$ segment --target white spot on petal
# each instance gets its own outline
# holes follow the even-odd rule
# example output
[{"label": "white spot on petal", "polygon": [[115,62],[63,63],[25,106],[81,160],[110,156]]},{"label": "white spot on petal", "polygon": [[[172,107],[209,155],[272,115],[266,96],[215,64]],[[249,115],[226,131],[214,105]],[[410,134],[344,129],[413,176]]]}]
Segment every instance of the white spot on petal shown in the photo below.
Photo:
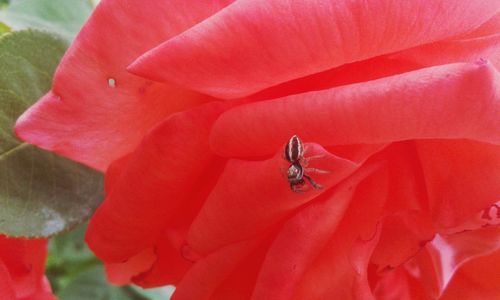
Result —
[{"label": "white spot on petal", "polygon": [[108,86],[111,88],[115,88],[116,86],[116,80],[113,78],[108,78]]}]

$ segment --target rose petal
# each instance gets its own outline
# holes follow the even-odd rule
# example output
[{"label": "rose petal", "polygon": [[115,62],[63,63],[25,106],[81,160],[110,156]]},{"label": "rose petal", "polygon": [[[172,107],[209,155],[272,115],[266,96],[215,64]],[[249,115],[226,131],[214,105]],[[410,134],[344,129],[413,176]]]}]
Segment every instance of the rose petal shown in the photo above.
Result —
[{"label": "rose petal", "polygon": [[112,190],[116,183],[119,182],[120,177],[128,167],[128,164],[133,156],[132,154],[128,154],[112,162],[109,166],[106,171],[105,182],[105,190],[106,194],[109,194]]},{"label": "rose petal", "polygon": [[405,267],[411,276],[418,280],[431,299],[438,299],[450,283],[454,275],[461,266],[474,259],[491,253],[500,249],[500,228],[492,228],[494,227],[448,235],[437,235],[432,242],[427,244],[425,248],[413,259],[407,263]]},{"label": "rose petal", "polygon": [[290,95],[319,90],[355,83],[364,82],[415,70],[423,67],[407,60],[401,60],[386,56],[380,56],[370,59],[356,62],[340,66],[329,70],[286,82],[269,88],[248,97],[246,99],[257,100],[264,100],[278,98]]},{"label": "rose petal", "polygon": [[210,299],[210,296],[215,292],[217,288],[237,267],[242,261],[247,258],[258,245],[254,240],[247,242],[243,242],[231,245],[227,247],[223,248],[200,260],[188,271],[182,280],[177,286],[174,294],[171,300],[189,300]]},{"label": "rose petal", "polygon": [[402,267],[390,270],[386,270],[378,280],[373,290],[376,299],[383,300],[417,299],[420,300],[431,300],[423,288],[420,282],[410,275],[406,269]]},{"label": "rose petal", "polygon": [[237,267],[235,268],[217,288],[212,295],[211,299],[223,300],[246,299],[251,299],[253,290],[255,286],[255,282],[266,254],[269,248],[270,239],[266,239],[263,243],[258,246],[250,255],[241,260]]},{"label": "rose petal", "polygon": [[102,1],[68,50],[55,74],[52,90],[24,114],[20,118],[16,126],[17,135],[28,142],[104,171],[110,162],[132,151],[147,131],[167,116],[173,113],[210,100],[210,98],[174,87],[156,83],[126,73],[125,67],[144,51],[181,32],[221,9],[232,1],[220,0],[201,1],[194,7],[181,0],[161,1],[149,1],[147,5],[140,1],[109,0]]},{"label": "rose petal", "polygon": [[433,238],[435,231],[429,209],[427,192],[418,154],[414,141],[393,143],[380,154],[387,162],[389,179],[388,186],[388,195],[382,215],[380,237],[371,259],[372,263],[377,265],[378,270],[395,267],[405,262],[417,253],[425,243]]},{"label": "rose petal", "polygon": [[131,283],[131,278],[137,274],[148,270],[156,259],[156,255],[151,247],[136,255],[123,263],[111,263],[105,264],[106,270],[107,278],[109,282],[115,285],[125,285]]},{"label": "rose petal", "polygon": [[432,225],[432,221],[428,215],[417,211],[407,211],[409,212],[394,214],[387,217],[383,220],[381,231],[381,236],[370,261],[375,264],[380,268],[392,267],[396,267],[405,262],[419,251],[424,244],[424,242],[432,239],[435,233],[435,229]]},{"label": "rose petal", "polygon": [[11,300],[17,300],[16,297],[12,280],[11,280],[9,272],[6,266],[0,261],[0,299]]},{"label": "rose petal", "polygon": [[459,232],[473,230],[490,226],[500,225],[500,201],[496,202],[480,211],[472,215],[473,216],[461,224],[455,227],[444,230],[441,228],[442,233],[447,234],[457,233]]},{"label": "rose petal", "polygon": [[469,39],[483,37],[491,35],[495,35],[499,33],[500,31],[500,12],[496,12],[498,13],[495,15],[476,29],[464,35],[457,37],[453,39]]},{"label": "rose petal", "polygon": [[476,258],[464,264],[454,275],[450,283],[440,299],[445,300],[462,299],[466,300],[467,299],[473,300],[474,299],[500,299],[500,271],[500,251],[497,251],[491,254]]},{"label": "rose petal", "polygon": [[292,135],[297,134],[307,141],[311,140],[326,145],[373,143],[384,143],[402,140],[425,138],[466,138],[500,144],[500,90],[500,75],[489,63],[477,64],[455,64],[429,68],[372,81],[286,97],[279,99],[242,105],[226,112],[215,123],[210,139],[212,149],[219,155],[233,157],[263,156],[273,154],[281,143]]},{"label": "rose petal", "polygon": [[490,36],[468,39],[438,42],[415,48],[395,54],[392,58],[401,60],[405,59],[414,63],[427,66],[446,64],[457,62],[467,62],[471,63],[481,59],[489,60],[496,68],[500,69],[500,28],[498,33]]},{"label": "rose petal", "polygon": [[437,42],[402,51],[388,56],[393,59],[410,61],[422,65],[428,66],[458,62],[473,62],[479,59],[485,59],[490,61],[498,68],[500,68],[500,13],[498,13],[475,30],[464,35],[458,36],[448,40]]},{"label": "rose petal", "polygon": [[252,299],[292,299],[296,287],[309,266],[329,242],[344,214],[360,182],[373,173],[374,169],[369,167],[360,170],[322,197],[301,210],[294,216],[286,222],[273,242],[267,254],[258,277]]},{"label": "rose petal", "polygon": [[39,239],[8,238],[0,235],[0,265],[3,265],[8,271],[17,299],[21,299],[25,297],[30,297],[41,291],[44,286],[44,275],[45,261],[47,253],[47,240]]},{"label": "rose petal", "polygon": [[351,228],[341,225],[327,246],[306,272],[296,288],[293,299],[309,299],[313,300],[328,299],[375,299],[370,289],[367,277],[367,267],[370,256],[378,238],[378,233],[367,241],[356,239],[356,231],[352,231]]},{"label": "rose petal", "polygon": [[27,298],[23,298],[22,300],[57,300],[57,298],[50,292],[46,292],[42,291]]},{"label": "rose petal", "polygon": [[[296,208],[318,196],[322,192],[312,189],[304,193],[298,193],[291,190],[286,177],[286,171],[289,164],[282,156],[282,149],[273,158],[261,161],[230,160],[211,193],[190,228],[188,235],[188,243],[196,251],[201,254],[208,253],[224,245],[249,238],[263,233],[270,227],[278,222]],[[359,166],[352,162],[328,153],[320,145],[308,143],[306,156],[322,155],[323,156],[311,161],[310,167],[321,169],[330,172],[325,174],[310,174],[326,189],[339,182],[353,172]]]},{"label": "rose petal", "polygon": [[457,226],[474,217],[475,214],[498,201],[500,193],[499,177],[500,171],[500,146],[464,140],[430,140],[417,142],[417,147],[425,180],[429,203],[434,222],[441,232]]},{"label": "rose petal", "polygon": [[[208,134],[212,124],[224,108],[218,103],[212,103],[193,110],[173,115],[149,133],[134,153],[126,169],[104,202],[97,210],[90,222],[86,238],[89,245],[98,257],[109,263],[121,263],[145,249],[152,247],[163,234],[169,222],[174,228],[183,222],[189,223],[205,196],[206,190],[210,190],[221,168],[215,165],[218,161],[208,149]],[[184,210],[184,214],[177,214],[178,210]]]},{"label": "rose petal", "polygon": [[166,238],[162,238],[156,243],[155,252],[156,260],[152,265],[150,269],[135,276],[133,279],[134,284],[147,288],[162,286],[167,284],[178,283],[189,268],[192,266],[193,262],[189,261],[187,257],[181,257],[181,251],[179,251],[180,246]]},{"label": "rose petal", "polygon": [[440,264],[441,275],[443,287],[446,287],[456,270],[462,265],[475,257],[484,255],[500,249],[500,228],[486,228],[483,229],[445,236],[438,235],[428,247],[434,248],[433,252],[435,264]]},{"label": "rose petal", "polygon": [[[499,2],[495,0],[477,2],[463,0],[450,2],[445,0],[433,1],[419,0],[399,4],[391,0],[365,1],[337,1],[321,0],[301,2],[277,0],[239,0],[200,24],[169,40],[140,57],[130,68],[136,74],[159,81],[171,82],[221,98],[233,98],[248,95],[268,87],[348,63],[443,39],[472,30],[491,18],[500,8]],[[434,23],[439,19],[439,27]]]},{"label": "rose petal", "polygon": [[360,183],[341,222],[328,244],[309,267],[296,288],[293,299],[374,299],[368,283],[367,274],[368,262],[372,252],[379,239],[380,231],[379,223],[383,215],[382,208],[387,200],[388,186],[387,168],[383,167]]}]

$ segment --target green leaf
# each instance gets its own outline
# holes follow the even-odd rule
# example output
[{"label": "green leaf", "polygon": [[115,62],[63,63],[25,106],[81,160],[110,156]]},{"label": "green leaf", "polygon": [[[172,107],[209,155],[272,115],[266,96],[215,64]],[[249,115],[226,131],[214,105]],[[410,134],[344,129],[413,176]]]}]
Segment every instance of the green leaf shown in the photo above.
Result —
[{"label": "green leaf", "polygon": [[92,11],[92,3],[87,0],[20,0],[12,2],[6,9],[0,11],[0,22],[3,22],[14,30],[20,30],[30,28],[34,29],[45,30],[59,34],[68,41],[72,40]]},{"label": "green leaf", "polygon": [[60,300],[142,300],[144,299],[135,297],[125,289],[109,285],[106,280],[102,266],[98,265],[90,268],[78,274],[78,276],[65,288],[58,295]]},{"label": "green leaf", "polygon": [[83,271],[100,263],[85,244],[84,239],[86,228],[86,224],[82,224],[75,229],[50,239],[49,244],[49,253],[46,265],[46,274],[50,281],[53,292],[57,294],[71,282]]},{"label": "green leaf", "polygon": [[52,75],[57,65],[67,46],[65,42],[55,36],[39,32],[27,30],[25,31],[6,34],[0,38],[0,97],[1,101],[0,130],[0,153],[4,154],[9,150],[13,149],[21,143],[13,136],[12,128],[17,117],[41,96],[50,89]]},{"label": "green leaf", "polygon": [[6,34],[0,37],[0,232],[12,236],[35,237],[47,237],[69,229],[88,219],[103,198],[103,182],[101,174],[93,170],[21,142],[15,138],[12,129],[18,116],[41,96],[50,89],[52,75],[67,46],[65,41],[51,34],[32,30],[25,30]]},{"label": "green leaf", "polygon": [[[73,230],[57,236],[51,239],[49,245],[49,257],[54,265],[66,268],[82,265],[86,265],[98,262],[93,254],[86,245],[84,239],[85,234],[87,227],[87,223],[80,225]],[[47,267],[50,267],[51,262],[47,262]],[[82,269],[78,267],[76,271],[78,272]]]}]

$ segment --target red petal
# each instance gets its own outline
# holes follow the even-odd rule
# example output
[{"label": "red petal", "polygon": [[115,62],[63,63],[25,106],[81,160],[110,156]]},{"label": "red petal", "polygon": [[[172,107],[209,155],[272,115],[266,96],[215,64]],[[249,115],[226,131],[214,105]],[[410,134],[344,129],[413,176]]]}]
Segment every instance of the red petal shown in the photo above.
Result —
[{"label": "red petal", "polygon": [[329,70],[286,82],[269,88],[248,97],[253,100],[263,100],[283,97],[289,95],[302,93],[312,91],[321,90],[344,85],[368,81],[415,70],[423,66],[404,60],[399,60],[391,58],[387,56],[380,56],[370,59],[356,62],[340,66]]},{"label": "red petal", "polygon": [[[47,241],[43,239],[34,239],[30,240],[21,238],[9,238],[0,235],[0,267],[7,271],[11,280],[12,288],[15,292],[17,299],[29,298],[39,293],[47,294],[46,284],[44,275],[45,261],[47,253]],[[8,288],[4,291],[9,295]],[[4,290],[0,288],[0,295]]]},{"label": "red petal", "polygon": [[[208,133],[215,119],[223,109],[219,103],[212,103],[199,108],[172,116],[158,126],[146,137],[130,159],[128,166],[114,185],[111,192],[92,218],[87,233],[87,242],[96,255],[108,263],[121,263],[145,249],[153,247],[164,232],[168,223],[175,227],[183,222],[175,220],[189,220],[198,208],[200,200],[205,198],[203,191],[211,188],[213,180],[204,180],[203,174],[217,179],[219,169],[213,166],[216,159],[208,149]],[[178,210],[184,210],[184,214],[178,214]]]},{"label": "red petal", "polygon": [[393,59],[407,60],[422,65],[428,66],[458,62],[473,62],[479,59],[485,59],[491,61],[496,67],[500,69],[500,14],[497,14],[479,28],[466,35],[449,40],[429,44],[400,52],[390,56]]},{"label": "red petal", "polygon": [[430,217],[423,213],[416,211],[407,211],[409,212],[394,214],[389,216],[383,220],[381,231],[381,236],[372,256],[371,262],[378,265],[379,268],[392,267],[396,267],[408,260],[412,256],[416,254],[421,248],[425,242],[431,240],[435,233]]},{"label": "red petal", "polygon": [[478,212],[461,224],[448,230],[444,230],[443,234],[444,233],[455,233],[464,231],[475,230],[481,228],[492,226],[500,225],[500,201],[498,201]]},{"label": "red petal", "polygon": [[231,157],[271,155],[293,134],[297,134],[307,141],[313,141],[324,145],[380,143],[423,138],[466,138],[500,144],[500,93],[498,89],[500,85],[500,75],[490,64],[479,63],[477,64],[455,64],[429,68],[377,80],[330,89],[291,96],[275,100],[246,104],[225,112],[215,123],[211,136],[211,145],[215,152],[221,155]]},{"label": "red petal", "polygon": [[420,250],[424,243],[432,239],[435,231],[429,210],[427,192],[418,154],[413,141],[394,143],[383,151],[382,156],[387,162],[389,172],[388,197],[383,214],[384,218],[381,222],[381,235],[370,261],[377,265],[378,269],[384,269],[388,267],[395,267],[403,263],[413,256]]},{"label": "red petal", "polygon": [[414,211],[429,212],[428,197],[421,165],[420,158],[415,145],[415,141],[406,141],[391,144],[388,148],[384,149],[383,156],[388,162],[390,180],[389,195],[386,207],[386,214],[403,213],[410,211]]},{"label": "red petal", "polygon": [[[188,243],[193,249],[201,254],[210,252],[224,245],[249,238],[263,233],[270,227],[291,213],[294,209],[318,196],[321,192],[313,189],[305,193],[292,192],[285,175],[289,164],[282,156],[282,149],[273,158],[261,161],[230,160],[211,193],[191,226],[188,235]],[[359,165],[326,152],[322,147],[316,144],[306,144],[307,150],[306,157],[320,154],[324,156],[311,161],[311,167],[317,167],[330,172],[326,174],[310,174],[326,189],[331,187],[352,173]],[[282,144],[289,139],[282,139]]]},{"label": "red petal", "polygon": [[211,299],[224,300],[247,299],[251,299],[253,290],[255,286],[255,282],[259,272],[266,253],[269,247],[269,240],[267,240],[262,244],[248,256],[244,258],[234,270],[226,278],[217,288],[212,295]]},{"label": "red petal", "polygon": [[150,269],[145,272],[141,273],[133,278],[134,283],[145,288],[156,287],[164,285],[168,283],[179,283],[186,271],[192,266],[193,262],[188,260],[190,257],[182,257],[181,251],[179,251],[180,246],[166,238],[162,238],[156,243],[155,252],[156,260],[153,264]]},{"label": "red petal", "polygon": [[405,268],[400,267],[395,269],[385,271],[378,280],[373,290],[376,299],[381,300],[397,300],[404,299],[433,300],[426,293],[420,282],[411,276]]},{"label": "red petal", "polygon": [[[439,40],[472,30],[491,18],[500,8],[497,0],[473,1],[436,1],[416,0],[399,5],[390,0],[368,1],[336,1],[322,0],[301,2],[277,0],[241,0],[234,3],[204,22],[169,40],[144,55],[130,67],[133,72],[158,81],[173,82],[217,97],[230,98],[245,96],[274,85],[352,62]],[[433,21],[439,19],[439,27]]]},{"label": "red petal", "polygon": [[417,279],[431,299],[436,299],[440,296],[450,283],[454,275],[464,264],[474,259],[491,253],[500,249],[500,228],[486,228],[477,230],[449,235],[437,235],[432,242],[427,245],[417,256],[406,264],[406,268],[411,276]]},{"label": "red petal", "polygon": [[500,299],[500,251],[497,251],[491,254],[476,258],[468,262],[459,269],[454,275],[449,285],[440,299],[445,300],[464,299],[462,300],[489,299]]},{"label": "red petal", "polygon": [[367,269],[369,258],[378,239],[378,234],[366,241],[354,238],[358,235],[349,228],[341,225],[327,246],[320,255],[309,268],[299,284],[296,288],[293,299],[299,300],[304,299],[318,300],[325,299],[355,299],[364,300],[375,299],[368,284],[367,273]]},{"label": "red petal", "polygon": [[[196,6],[188,5],[183,0],[161,1],[149,1],[147,5],[140,1],[108,0],[101,3],[68,50],[56,72],[52,90],[20,118],[16,126],[16,133],[24,140],[101,170],[105,170],[109,163],[133,150],[147,131],[171,113],[211,100],[204,96],[174,87],[151,82],[127,73],[125,67],[146,50],[194,25],[227,5],[230,1],[221,0],[201,1]],[[114,80],[113,84],[108,84],[108,80]]]},{"label": "red petal", "polygon": [[481,59],[488,60],[496,67],[500,69],[500,33],[492,36],[465,40],[457,40],[444,42],[434,43],[399,53],[395,54],[394,58],[401,59],[406,59],[424,66],[428,66],[446,64],[457,62],[469,62],[471,63]]},{"label": "red petal", "polygon": [[313,300],[328,299],[373,299],[367,277],[367,269],[370,256],[379,238],[380,229],[378,225],[383,213],[382,208],[387,198],[387,171],[384,167],[358,185],[355,194],[340,224],[327,245],[309,267],[296,288],[293,299],[309,299]]},{"label": "red petal", "polygon": [[9,300],[16,300],[15,290],[14,289],[14,285],[10,277],[9,271],[8,271],[7,267],[3,264],[1,260],[0,261],[0,299]]},{"label": "red petal", "polygon": [[[440,141],[435,140],[431,141],[420,141],[416,143],[424,175],[430,206],[434,220],[439,230],[444,231],[457,226],[471,218],[480,211],[498,201],[500,193],[500,186],[498,182],[500,171],[500,146],[464,140],[452,140]],[[469,113],[464,116],[470,117]]]},{"label": "red petal", "polygon": [[131,278],[149,269],[153,263],[156,259],[156,255],[151,247],[136,255],[123,263],[109,263],[105,264],[107,277],[108,281],[113,284],[118,285],[125,285],[131,283]]},{"label": "red petal", "polygon": [[231,245],[227,247],[223,248],[200,260],[189,270],[182,280],[177,286],[174,294],[171,300],[189,300],[210,299],[210,297],[216,290],[219,285],[223,283],[230,274],[237,268],[239,264],[249,256],[255,249],[258,244],[254,241],[244,242]]},{"label": "red petal", "polygon": [[106,194],[109,194],[112,190],[116,183],[119,182],[120,177],[128,167],[128,164],[133,156],[132,154],[128,154],[112,162],[106,171],[105,182],[105,190]]},{"label": "red petal", "polygon": [[443,286],[446,287],[456,270],[463,264],[472,259],[492,252],[500,249],[500,228],[488,228],[445,236],[438,235],[428,247],[434,247],[433,256],[435,263],[439,264]]},{"label": "red petal", "polygon": [[498,34],[500,30],[500,12],[496,12],[498,13],[495,15],[486,22],[484,23],[479,27],[473,31],[466,34],[462,36],[457,37],[456,39],[462,39],[475,38]]},{"label": "red petal", "polygon": [[301,210],[289,220],[285,224],[273,242],[267,254],[258,277],[252,299],[292,299],[295,289],[306,271],[329,242],[342,219],[359,183],[373,173],[374,169],[369,167],[359,171],[337,186],[333,191],[326,194]]}]

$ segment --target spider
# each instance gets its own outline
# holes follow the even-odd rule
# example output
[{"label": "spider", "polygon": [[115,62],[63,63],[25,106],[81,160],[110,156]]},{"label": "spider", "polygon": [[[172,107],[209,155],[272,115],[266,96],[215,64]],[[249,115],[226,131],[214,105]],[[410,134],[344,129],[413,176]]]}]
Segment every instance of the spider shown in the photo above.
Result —
[{"label": "spider", "polygon": [[316,158],[321,157],[321,155],[310,157],[308,158],[304,158],[304,148],[301,140],[297,135],[293,135],[289,140],[285,147],[284,156],[287,161],[291,163],[287,171],[287,178],[291,189],[295,192],[303,192],[302,188],[306,182],[304,178],[317,190],[324,188],[319,184],[314,181],[311,177],[305,174],[305,171],[309,171],[319,173],[327,173],[327,171],[317,169],[313,168],[305,168],[310,160]]}]

